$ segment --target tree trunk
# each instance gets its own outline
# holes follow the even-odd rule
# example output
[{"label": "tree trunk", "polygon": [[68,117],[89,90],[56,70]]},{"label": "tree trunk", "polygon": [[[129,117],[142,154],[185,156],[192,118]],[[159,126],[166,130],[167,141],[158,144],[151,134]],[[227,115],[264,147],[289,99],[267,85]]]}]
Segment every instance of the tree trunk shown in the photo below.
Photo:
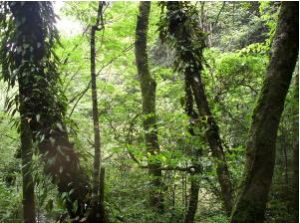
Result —
[{"label": "tree trunk", "polygon": [[[299,121],[298,121],[294,123],[295,127],[293,128],[297,138],[295,144],[294,142],[293,151],[293,181],[292,179],[293,185],[293,208],[294,221],[297,222],[299,221]],[[299,120],[299,109],[298,111],[299,105],[299,74],[297,71],[296,79],[296,83],[295,81],[296,86],[294,94],[295,99],[298,103],[297,104],[297,120]]]},{"label": "tree trunk", "polygon": [[[85,216],[86,210],[88,206],[87,199],[90,192],[90,187],[87,176],[81,168],[78,156],[74,150],[73,144],[69,141],[67,132],[63,122],[65,112],[63,98],[59,91],[59,79],[51,48],[56,38],[56,30],[54,24],[55,17],[53,11],[51,2],[6,2],[13,17],[14,30],[6,32],[6,43],[2,45],[2,51],[12,55],[13,60],[8,60],[2,63],[4,71],[8,72],[13,71],[17,71],[20,96],[24,98],[21,116],[27,113],[28,121],[32,134],[33,140],[38,143],[40,153],[45,164],[44,167],[45,172],[50,175],[56,184],[61,195],[65,198],[67,209],[74,222],[78,221]],[[76,203],[77,210],[72,209]],[[10,49],[7,44],[16,48]]]},{"label": "tree trunk", "polygon": [[299,23],[298,19],[299,7],[298,2],[282,2],[277,28],[272,49],[272,54],[263,85],[253,116],[248,138],[246,158],[245,176],[239,196],[231,217],[231,223],[260,223],[264,221],[265,209],[273,174],[275,159],[275,148],[277,132],[286,96],[290,83],[297,58],[299,45],[298,44]]},{"label": "tree trunk", "polygon": [[20,108],[21,118],[20,135],[21,133],[21,148],[22,166],[22,170],[23,186],[22,184],[23,192],[23,205],[24,223],[36,223],[35,218],[36,214],[35,212],[34,187],[34,183],[32,175],[32,156],[33,150],[32,152],[33,147],[32,142],[32,136],[30,128],[28,124],[28,119],[23,115],[22,108],[22,98],[20,98],[21,104]]},{"label": "tree trunk", "polygon": [[106,223],[107,221],[108,223],[107,217],[104,206],[104,202],[105,186],[105,167],[101,167],[100,174],[100,181],[99,200],[100,198],[99,203],[100,213],[103,215],[101,215],[102,217],[102,222]]},{"label": "tree trunk", "polygon": [[[197,148],[196,151],[192,151],[193,154],[192,161],[194,167],[199,167],[194,170],[196,171],[191,174],[191,181],[190,194],[188,208],[185,218],[184,222],[187,223],[193,223],[196,214],[198,203],[198,199],[200,186],[199,179],[196,178],[200,176],[201,171],[201,167],[199,161],[202,152],[200,148]],[[199,123],[199,119],[198,115],[194,110],[193,106],[194,102],[192,91],[190,84],[189,79],[185,78],[185,91],[186,95],[185,96],[186,100],[185,107],[186,114],[189,116],[190,120],[189,132],[194,138],[196,135],[194,131],[194,128],[198,128],[200,127]],[[198,136],[201,137],[201,135]]]},{"label": "tree trunk", "polygon": [[101,150],[99,116],[97,95],[96,72],[96,46],[95,41],[96,35],[96,31],[101,29],[104,27],[99,27],[100,20],[102,17],[103,2],[99,2],[96,23],[91,28],[91,37],[90,42],[91,58],[90,56],[91,64],[91,79],[92,101],[93,118],[94,134],[94,162],[93,185],[92,211],[89,217],[89,222],[98,222],[100,223],[105,222],[105,218],[104,207],[99,207],[104,204],[99,201],[103,198],[100,198],[100,179],[101,157]]},{"label": "tree trunk", "polygon": [[182,197],[183,199],[182,200],[184,208],[184,211],[185,213],[188,208],[188,206],[187,197],[188,199],[187,192],[187,175],[185,174],[183,174],[182,181],[182,186],[183,190]]},{"label": "tree trunk", "polygon": [[293,177],[293,213],[295,222],[299,221],[299,141],[294,145],[293,158],[293,170],[294,168]]},{"label": "tree trunk", "polygon": [[190,198],[189,199],[188,210],[185,217],[184,222],[185,223],[193,223],[196,213],[198,204],[199,188],[200,188],[199,179],[196,178],[200,176],[198,176],[192,175],[191,178]]},{"label": "tree trunk", "polygon": [[[149,153],[153,156],[157,155],[160,151],[158,141],[156,121],[155,102],[156,87],[156,83],[154,79],[150,75],[148,66],[147,43],[147,36],[150,7],[151,2],[140,2],[139,10],[139,14],[137,19],[136,34],[135,49],[136,63],[141,86],[142,98],[143,115],[144,115],[143,121],[143,125],[145,133],[145,141],[148,153]],[[158,212],[163,212],[164,210],[163,198],[162,189],[162,183],[161,181],[162,173],[160,169],[161,165],[158,161],[152,161],[150,156],[148,163],[149,169],[149,173],[151,177],[151,184],[152,188],[150,194],[150,203],[153,208]]]},{"label": "tree trunk", "polygon": [[194,41],[196,41],[192,36],[193,30],[186,24],[193,24],[189,20],[192,16],[187,15],[186,11],[181,8],[183,3],[177,2],[167,2],[169,25],[168,29],[170,34],[173,35],[176,41],[176,52],[178,59],[179,69],[183,72],[191,87],[198,110],[199,115],[206,127],[205,137],[208,142],[214,158],[216,158],[217,172],[218,180],[221,187],[223,201],[225,209],[228,215],[230,214],[232,207],[232,187],[231,180],[226,161],[219,133],[219,128],[212,114],[211,113],[200,74],[203,68],[201,63],[202,57],[202,50],[205,46],[204,42],[205,38],[198,33],[199,38],[196,49],[194,46]]},{"label": "tree trunk", "polygon": [[[285,145],[283,145],[283,149],[284,163],[284,180],[286,185],[288,185],[289,181],[288,170],[288,163],[287,150],[287,146]],[[284,143],[286,141],[285,138],[286,137],[284,134],[283,138],[284,136],[284,141],[283,139]]]},{"label": "tree trunk", "polygon": [[93,187],[93,195],[97,197],[98,195],[99,188],[100,182],[100,172],[99,174],[101,163],[101,150],[100,135],[99,114],[98,108],[97,91],[96,79],[95,64],[95,58],[96,54],[95,45],[95,33],[96,29],[93,25],[91,33],[91,77],[92,99],[93,120],[94,130],[94,166]]},{"label": "tree trunk", "polygon": [[232,187],[230,174],[228,169],[222,144],[219,133],[219,128],[211,112],[204,89],[204,85],[198,72],[194,72],[193,70],[188,68],[186,74],[186,75],[190,80],[193,93],[200,117],[204,122],[207,128],[205,135],[211,149],[213,157],[217,159],[217,174],[219,183],[221,188],[223,199],[225,209],[228,215],[230,214],[232,207],[232,195],[233,191]]}]

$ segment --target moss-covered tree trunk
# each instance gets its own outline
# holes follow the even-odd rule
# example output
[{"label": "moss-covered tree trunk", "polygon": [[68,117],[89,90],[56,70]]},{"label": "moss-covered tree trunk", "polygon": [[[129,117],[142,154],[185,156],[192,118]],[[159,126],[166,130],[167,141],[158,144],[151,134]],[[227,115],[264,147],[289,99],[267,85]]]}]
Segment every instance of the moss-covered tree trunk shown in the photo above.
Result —
[{"label": "moss-covered tree trunk", "polygon": [[51,2],[6,2],[7,5],[12,15],[11,20],[12,25],[5,34],[4,41],[2,45],[2,56],[3,72],[9,73],[10,76],[17,75],[20,92],[20,97],[24,97],[21,115],[26,114],[28,119],[27,121],[30,127],[34,141],[38,143],[39,149],[45,164],[44,167],[45,172],[51,176],[59,191],[66,199],[66,203],[68,211],[73,222],[77,222],[84,217],[88,204],[87,198],[90,191],[90,187],[87,176],[80,166],[79,158],[74,149],[73,144],[69,141],[68,134],[64,125],[64,116],[65,112],[62,95],[59,92],[59,80],[55,60],[52,53],[52,47],[56,37],[56,29],[54,25],[55,17]]},{"label": "moss-covered tree trunk", "polygon": [[[143,119],[143,125],[145,133],[145,140],[147,151],[153,156],[157,155],[160,150],[158,142],[158,137],[157,133],[155,104],[156,90],[156,82],[150,74],[148,65],[147,44],[147,37],[148,25],[150,9],[151,2],[140,2],[139,10],[139,14],[137,20],[136,32],[135,51],[137,69],[140,81],[142,97]],[[163,212],[164,207],[163,202],[162,183],[161,179],[162,173],[160,169],[161,165],[158,161],[152,161],[150,156],[148,165],[149,167],[149,173],[152,179],[151,180],[150,202],[152,207],[158,212]]]},{"label": "moss-covered tree trunk", "polygon": [[[293,158],[292,169],[293,167],[292,186],[293,190],[292,197],[292,203],[293,207],[292,208],[293,212],[294,220],[296,223],[299,219],[299,109],[299,72],[297,72],[296,75],[296,79],[295,84],[296,86],[294,90],[294,99],[298,102],[296,110],[297,114],[297,120],[298,121],[294,122],[294,126],[293,130],[296,135],[296,138],[294,143],[293,144]],[[300,66],[296,66],[296,70],[298,68]]]},{"label": "moss-covered tree trunk", "polygon": [[[230,214],[232,207],[232,187],[231,180],[222,145],[219,132],[219,128],[210,110],[210,109],[202,80],[200,75],[202,71],[202,50],[205,44],[204,43],[205,39],[200,35],[202,35],[199,29],[198,31],[197,23],[191,20],[192,16],[188,14],[188,9],[184,7],[186,3],[180,2],[168,2],[167,4],[168,32],[175,38],[174,46],[176,50],[176,54],[178,66],[178,70],[182,71],[186,78],[190,84],[198,110],[199,116],[206,127],[205,136],[213,155],[216,160],[218,181],[220,185],[225,209],[228,215]],[[191,24],[194,24],[194,30],[191,30]],[[197,36],[193,35],[195,32]]]},{"label": "moss-covered tree trunk", "polygon": [[28,120],[22,110],[22,102],[24,98],[20,98],[21,104],[20,108],[21,118],[20,130],[21,140],[21,147],[22,169],[22,174],[23,182],[22,186],[23,192],[23,217],[24,223],[36,223],[35,216],[36,218],[35,207],[34,184],[32,173],[32,155],[33,151],[32,136],[30,128],[28,122]]},{"label": "moss-covered tree trunk", "polygon": [[245,176],[240,193],[231,217],[231,223],[260,223],[264,221],[265,209],[273,174],[275,159],[275,148],[277,132],[287,93],[295,66],[298,54],[299,30],[299,7],[298,2],[282,2],[277,28],[272,49],[272,54],[265,79],[257,103],[255,110],[253,112],[252,121],[249,133],[246,156]]}]

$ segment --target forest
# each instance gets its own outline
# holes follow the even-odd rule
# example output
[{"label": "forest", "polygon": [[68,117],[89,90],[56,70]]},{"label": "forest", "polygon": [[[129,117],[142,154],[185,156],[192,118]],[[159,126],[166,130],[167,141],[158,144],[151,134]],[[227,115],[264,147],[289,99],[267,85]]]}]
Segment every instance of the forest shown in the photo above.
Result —
[{"label": "forest", "polygon": [[299,1],[118,1],[0,1],[0,223],[227,223],[299,223],[299,65],[298,61],[299,39]]}]

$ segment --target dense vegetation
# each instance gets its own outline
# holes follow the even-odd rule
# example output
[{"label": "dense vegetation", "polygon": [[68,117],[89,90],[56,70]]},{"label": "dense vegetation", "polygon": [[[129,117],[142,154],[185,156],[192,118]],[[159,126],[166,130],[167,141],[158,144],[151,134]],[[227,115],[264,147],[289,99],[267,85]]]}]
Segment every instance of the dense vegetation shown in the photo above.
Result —
[{"label": "dense vegetation", "polygon": [[40,2],[0,2],[0,67],[0,223],[70,222],[133,223],[261,223],[289,223],[298,222],[299,194],[299,137],[298,133],[299,97],[298,45],[299,41],[299,2],[71,2],[62,3]]}]

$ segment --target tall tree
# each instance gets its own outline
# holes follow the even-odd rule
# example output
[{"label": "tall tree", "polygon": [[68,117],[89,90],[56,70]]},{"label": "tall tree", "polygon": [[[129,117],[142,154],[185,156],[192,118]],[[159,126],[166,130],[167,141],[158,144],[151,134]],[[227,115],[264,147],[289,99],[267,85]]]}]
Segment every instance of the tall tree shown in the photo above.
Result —
[{"label": "tall tree", "polygon": [[194,14],[198,12],[187,2],[166,2],[167,14],[165,20],[161,20],[161,35],[163,40],[169,36],[169,41],[176,50],[176,59],[175,63],[176,69],[183,73],[190,84],[201,121],[206,127],[205,136],[213,155],[216,160],[218,180],[221,188],[225,210],[229,216],[232,208],[232,188],[231,179],[226,160],[219,132],[219,128],[210,109],[205,91],[204,84],[200,74],[203,69],[202,64],[203,57],[202,52],[205,45],[205,34],[198,28],[199,22]]},{"label": "tall tree", "polygon": [[274,169],[275,157],[275,147],[278,127],[283,109],[285,100],[297,59],[299,46],[299,6],[298,2],[282,2],[276,31],[272,48],[272,53],[264,82],[254,112],[248,138],[246,156],[245,177],[242,183],[242,187],[238,199],[231,216],[231,223],[255,223],[259,223],[264,221],[265,209]]},{"label": "tall tree", "polygon": [[[105,216],[104,209],[102,206],[104,202],[100,202],[102,198],[100,198],[100,180],[101,158],[101,143],[99,117],[98,105],[97,94],[96,69],[96,46],[95,42],[96,36],[96,31],[102,30],[104,25],[103,22],[103,10],[104,2],[99,2],[97,14],[96,22],[91,28],[90,46],[91,52],[90,51],[91,69],[91,79],[92,101],[93,116],[94,134],[94,163],[93,186],[93,202],[91,214],[89,220],[91,222],[105,222]],[[105,182],[101,182],[103,186]]]},{"label": "tall tree", "polygon": [[[155,101],[156,93],[156,83],[149,71],[148,63],[147,46],[147,36],[149,17],[151,2],[140,2],[139,9],[139,14],[137,18],[135,50],[136,64],[140,82],[142,96],[143,120],[143,125],[145,133],[145,140],[147,151],[153,156],[157,155],[160,150],[158,140],[156,121]],[[157,161],[153,161],[150,156],[148,165],[149,169],[149,173],[152,179],[151,181],[152,189],[150,193],[150,201],[151,205],[155,210],[159,212],[163,212],[164,207],[163,203],[162,184],[161,179],[162,175],[162,171],[160,170],[161,164]]]},{"label": "tall tree", "polygon": [[60,92],[59,78],[56,65],[57,60],[52,50],[57,38],[57,33],[55,25],[55,17],[51,2],[1,2],[1,8],[5,13],[6,19],[0,21],[4,31],[1,48],[1,53],[2,71],[5,79],[11,87],[18,80],[20,98],[23,98],[22,112],[21,117],[25,114],[32,134],[33,140],[37,143],[44,162],[44,169],[46,173],[50,175],[57,186],[60,193],[65,199],[66,205],[71,218],[76,222],[84,217],[88,203],[87,198],[90,191],[90,187],[87,176],[80,166],[79,158],[74,149],[73,145],[69,140],[64,121],[65,110],[64,97]]}]

